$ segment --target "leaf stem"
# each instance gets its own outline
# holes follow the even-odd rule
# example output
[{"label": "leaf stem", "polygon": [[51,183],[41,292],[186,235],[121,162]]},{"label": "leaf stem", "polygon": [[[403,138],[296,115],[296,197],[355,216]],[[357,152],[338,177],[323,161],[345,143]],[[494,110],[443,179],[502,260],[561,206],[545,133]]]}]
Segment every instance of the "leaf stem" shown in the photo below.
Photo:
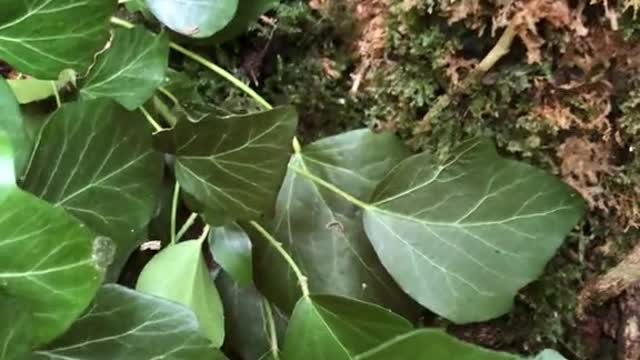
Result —
[{"label": "leaf stem", "polygon": [[192,226],[196,219],[198,215],[197,213],[191,213],[190,215],[177,233],[176,237],[176,241],[180,241],[181,239],[191,226]]},{"label": "leaf stem", "polygon": [[173,102],[175,106],[179,106],[180,105],[179,101],[176,96],[167,89],[166,88],[161,86],[161,87],[158,88],[159,91]]},{"label": "leaf stem", "polygon": [[135,24],[132,23],[126,20],[113,16],[112,16],[110,20],[111,23],[122,27],[130,29],[135,27]]},{"label": "leaf stem", "polygon": [[290,166],[295,172],[305,177],[313,182],[342,197],[349,202],[363,209],[370,207],[370,205],[361,200],[346,192],[334,185],[315,175],[311,173],[307,170],[294,166]]},{"label": "leaf stem", "polygon": [[176,180],[174,187],[171,209],[171,220],[170,231],[171,245],[175,245],[177,241],[176,231],[177,213],[178,204],[180,191],[180,187],[178,182]]},{"label": "leaf stem", "polygon": [[57,108],[60,108],[62,105],[61,100],[57,86],[56,82],[55,81],[51,81],[51,84],[55,98]]},{"label": "leaf stem", "polygon": [[262,304],[265,314],[268,330],[270,347],[274,360],[280,360],[279,352],[279,348],[276,328],[274,319],[273,314],[270,303],[265,299],[263,299]]},{"label": "leaf stem", "polygon": [[162,131],[163,129],[155,120],[146,109],[142,106],[139,107],[140,110],[143,114],[148,122],[153,126],[156,131]]},{"label": "leaf stem", "polygon": [[305,297],[309,296],[310,292],[308,286],[308,279],[302,272],[290,255],[289,255],[280,242],[279,242],[265,229],[258,223],[254,221],[251,221],[250,224],[266,239],[271,243],[281,255],[289,265],[292,269],[296,276],[304,298]]},{"label": "leaf stem", "polygon": [[197,240],[201,245],[207,237],[209,233],[211,228],[210,225],[206,225],[203,229],[203,231],[199,238]]}]

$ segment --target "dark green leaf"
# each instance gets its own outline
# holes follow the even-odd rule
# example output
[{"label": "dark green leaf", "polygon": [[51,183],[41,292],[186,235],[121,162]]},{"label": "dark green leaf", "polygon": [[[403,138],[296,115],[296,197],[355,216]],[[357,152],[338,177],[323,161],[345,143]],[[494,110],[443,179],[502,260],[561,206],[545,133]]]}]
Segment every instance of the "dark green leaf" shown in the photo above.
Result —
[{"label": "dark green leaf", "polygon": [[264,360],[272,353],[273,343],[281,344],[287,325],[287,318],[274,306],[270,304],[257,290],[253,285],[244,286],[237,283],[227,274],[222,272],[216,279],[225,311],[226,339],[224,343],[244,360]]},{"label": "dark green leaf", "polygon": [[30,359],[35,360],[49,359],[56,360],[132,360],[153,359],[176,360],[222,360],[227,359],[198,331],[198,323],[192,312],[180,305],[158,298],[133,291],[117,285],[108,285],[101,288],[91,309],[75,323],[67,333],[46,348],[35,352]]},{"label": "dark green leaf", "polygon": [[160,252],[144,267],[137,282],[136,289],[141,291],[177,302],[186,306],[193,310],[200,323],[200,327],[204,335],[211,340],[216,347],[220,347],[224,339],[224,317],[222,304],[218,293],[210,276],[201,253],[201,242],[194,240],[171,245]]},{"label": "dark green leaf", "polygon": [[181,34],[196,38],[202,38],[211,36],[225,27],[233,18],[238,7],[238,0],[146,0],[149,8],[156,18],[165,25],[171,29]]},{"label": "dark green leaf", "polygon": [[150,99],[156,89],[163,83],[168,65],[169,41],[165,34],[155,35],[141,27],[132,29],[116,29],[109,50],[99,55],[96,63],[91,69],[87,77],[82,83],[80,93],[82,97],[89,99],[104,97],[112,98],[130,110],[134,110]]},{"label": "dark green leaf", "polygon": [[372,204],[365,209],[364,220],[366,231],[382,262],[403,289],[419,302],[439,315],[458,323],[487,320],[502,315],[510,310],[514,296],[520,288],[537,278],[566,235],[582,216],[584,205],[581,197],[560,180],[526,164],[501,158],[489,141],[473,140],[462,144],[444,163],[437,163],[430,154],[425,153],[413,156],[396,166],[380,184],[373,195]]},{"label": "dark green leaf", "polygon": [[397,337],[392,340],[385,343],[356,357],[357,360],[434,360],[438,359],[473,360],[520,360],[520,356],[488,350],[474,345],[463,342],[439,330],[424,329],[414,331]]},{"label": "dark green leaf", "polygon": [[31,334],[33,330],[31,326],[33,320],[31,315],[26,308],[15,299],[9,298],[0,294],[0,316],[3,326],[0,326],[0,359],[5,360],[17,360],[24,359],[27,354],[31,351],[32,336]]},{"label": "dark green leaf", "polygon": [[12,65],[19,71],[44,80],[56,80],[61,71],[71,69],[83,74],[93,62],[95,54],[105,46],[109,38],[109,21],[117,5],[117,0],[87,0],[83,1],[71,0],[0,0],[0,58]]},{"label": "dark green leaf", "polygon": [[241,227],[235,223],[224,226],[212,228],[209,238],[209,245],[214,260],[236,281],[243,285],[253,284],[252,247],[249,237]]},{"label": "dark green leaf", "polygon": [[3,78],[0,76],[0,130],[6,133],[10,140],[13,150],[16,173],[21,175],[28,162],[28,158],[32,148],[32,142],[28,137],[24,126],[23,119],[21,115],[19,105],[11,89]]},{"label": "dark green leaf", "polygon": [[156,144],[165,151],[176,155],[175,168],[176,177],[186,193],[202,204],[202,211],[208,222],[213,225],[220,225],[236,220],[252,220],[272,212],[277,194],[286,170],[287,162],[291,152],[291,142],[297,123],[297,114],[292,107],[281,107],[269,111],[239,116],[217,117],[210,115],[196,122],[184,120],[179,122],[173,130],[159,133],[156,137]]},{"label": "dark green leaf", "polygon": [[19,302],[23,309],[31,314],[32,344],[39,344],[48,341],[61,334],[85,308],[91,301],[101,281],[105,269],[108,264],[109,240],[101,238],[96,239],[94,234],[60,208],[55,208],[43,201],[17,188],[13,169],[13,160],[8,137],[0,131],[0,206],[0,288],[0,294],[5,294]]},{"label": "dark green leaf", "polygon": [[98,232],[112,238],[118,246],[117,258],[126,257],[135,246],[135,235],[149,222],[155,211],[160,189],[163,167],[162,156],[154,151],[151,144],[151,129],[140,112],[129,112],[111,100],[100,99],[66,104],[51,116],[41,130],[24,182],[24,187],[41,198],[65,209]]},{"label": "dark green leaf", "polygon": [[[403,318],[385,309],[375,305],[345,298],[327,295],[314,295],[301,298],[296,307],[291,318],[285,339],[282,360],[322,360],[326,359],[337,360],[347,360],[354,359],[356,355],[407,332],[412,330],[411,324]],[[404,357],[403,359],[413,359],[413,357]],[[432,358],[436,359],[448,359],[446,358]]]},{"label": "dark green leaf", "polygon": [[217,42],[223,42],[231,39],[247,31],[248,27],[259,19],[259,17],[279,3],[279,0],[239,0],[238,8],[233,20],[213,36],[213,40]]},{"label": "dark green leaf", "polygon": [[[342,198],[289,169],[277,201],[275,218],[272,223],[271,232],[291,255],[308,278],[311,292],[339,295],[379,304],[411,317],[415,307],[406,295],[395,284],[380,263],[364,232],[359,210]],[[293,156],[290,166],[304,169],[362,198],[369,197],[377,184],[392,167],[408,156],[409,152],[393,134],[375,134],[366,128],[324,139],[303,148],[301,153]],[[288,265],[274,248],[259,236],[255,236],[256,282],[265,295],[289,313],[301,295],[298,284]]]}]

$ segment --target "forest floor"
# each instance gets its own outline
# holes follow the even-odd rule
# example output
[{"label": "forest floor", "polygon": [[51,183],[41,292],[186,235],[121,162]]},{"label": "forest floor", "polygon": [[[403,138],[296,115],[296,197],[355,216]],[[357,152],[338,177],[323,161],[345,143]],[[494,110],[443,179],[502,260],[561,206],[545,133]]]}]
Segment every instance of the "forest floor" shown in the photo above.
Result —
[{"label": "forest floor", "polygon": [[[640,1],[590,0],[287,0],[261,20],[260,24],[247,36],[208,54],[252,83],[270,102],[296,104],[302,117],[301,131],[306,141],[357,127],[393,129],[415,148],[443,154],[457,142],[469,136],[491,136],[505,155],[525,161],[557,174],[584,196],[590,209],[580,227],[575,229],[541,278],[522,291],[511,314],[489,322],[456,327],[432,316],[425,316],[425,324],[447,326],[450,332],[464,339],[493,348],[528,353],[547,347],[556,349],[573,359],[640,359],[640,287],[631,285],[639,279],[640,247],[634,250],[640,235],[640,157],[636,156],[640,138],[640,18],[635,19]],[[201,79],[203,94],[231,108],[246,110],[251,102],[197,66],[190,70]]]}]

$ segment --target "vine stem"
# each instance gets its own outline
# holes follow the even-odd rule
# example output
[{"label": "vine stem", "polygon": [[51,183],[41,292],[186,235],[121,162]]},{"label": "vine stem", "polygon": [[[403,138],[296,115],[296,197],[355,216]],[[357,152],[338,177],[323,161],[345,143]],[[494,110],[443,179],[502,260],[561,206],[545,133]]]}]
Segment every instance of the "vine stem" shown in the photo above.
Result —
[{"label": "vine stem", "polygon": [[262,304],[265,313],[265,317],[266,317],[269,336],[269,341],[271,350],[274,360],[280,360],[279,352],[279,348],[276,328],[274,319],[273,314],[270,303],[264,298]]},{"label": "vine stem", "polygon": [[139,108],[148,122],[153,126],[156,131],[162,131],[163,129],[155,120],[147,110],[142,106],[139,107]]},{"label": "vine stem", "polygon": [[192,226],[196,219],[198,215],[197,213],[191,213],[190,215],[177,233],[176,237],[176,241],[180,241],[181,239],[191,226]]},{"label": "vine stem", "polygon": [[310,293],[308,286],[308,279],[302,272],[294,260],[284,248],[281,243],[276,240],[271,234],[258,223],[254,221],[249,222],[263,237],[269,241],[272,246],[276,249],[289,265],[292,269],[298,280],[303,296],[304,297],[308,297]]},{"label": "vine stem", "polygon": [[201,234],[197,240],[200,244],[202,244],[208,236],[211,229],[210,225],[206,225],[203,230]]},{"label": "vine stem", "polygon": [[180,190],[180,186],[176,180],[174,187],[171,209],[171,216],[170,235],[171,243],[172,245],[176,244],[177,240],[176,229],[177,216],[177,212]]}]

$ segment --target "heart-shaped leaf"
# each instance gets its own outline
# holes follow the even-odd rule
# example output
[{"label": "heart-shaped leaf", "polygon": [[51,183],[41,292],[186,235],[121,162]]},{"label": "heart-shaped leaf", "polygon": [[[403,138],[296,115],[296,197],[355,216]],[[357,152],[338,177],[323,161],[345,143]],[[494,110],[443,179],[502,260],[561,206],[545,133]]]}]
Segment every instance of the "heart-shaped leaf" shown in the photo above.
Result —
[{"label": "heart-shaped leaf", "polygon": [[197,38],[209,37],[222,29],[233,19],[238,7],[238,0],[146,0],[149,8],[157,19],[172,30],[181,34]]},{"label": "heart-shaped leaf", "polygon": [[253,283],[252,246],[249,237],[241,227],[235,223],[220,227],[216,227],[212,229],[209,237],[209,245],[214,260],[236,281],[243,285],[249,285]]},{"label": "heart-shaped leaf", "polygon": [[264,360],[275,352],[279,352],[279,345],[282,341],[287,325],[287,319],[285,315],[267,301],[253,285],[242,285],[236,282],[226,273],[222,272],[217,276],[216,281],[221,296],[225,311],[226,335],[225,344],[243,360]]},{"label": "heart-shaped leaf", "polygon": [[[393,166],[410,155],[399,139],[390,133],[376,134],[366,128],[323,139],[304,147],[300,153],[293,156],[290,166],[277,200],[275,217],[271,224],[271,232],[302,269],[307,277],[311,292],[339,295],[379,304],[408,316],[414,315],[415,306],[404,292],[396,286],[380,262],[364,232],[359,209],[347,201],[295,172],[293,168],[302,168],[327,181],[332,183],[361,198],[369,197],[377,184]],[[290,268],[275,248],[259,236],[255,236],[256,280],[259,288],[273,301],[287,312],[291,312],[301,294],[297,281]]]},{"label": "heart-shaped leaf", "polygon": [[[282,360],[297,360],[301,359],[314,360],[330,359],[335,360],[352,360],[357,355],[406,332],[411,331],[412,327],[408,321],[381,307],[371,304],[341,297],[326,295],[314,295],[300,298],[291,318],[285,339]],[[412,359],[412,357],[406,357],[402,359]]]},{"label": "heart-shaped leaf", "polygon": [[17,99],[20,104],[25,104],[46,99],[55,95],[57,91],[61,90],[70,83],[75,83],[75,72],[71,70],[67,70],[62,72],[57,80],[41,80],[32,78],[9,80],[7,81]]},{"label": "heart-shaped leaf", "polygon": [[31,345],[36,345],[48,341],[61,334],[89,304],[101,282],[104,271],[109,262],[108,255],[110,242],[106,239],[96,239],[95,235],[62,209],[53,207],[45,202],[19,189],[15,184],[13,159],[8,137],[0,131],[0,206],[0,288],[0,294],[5,294],[14,299],[31,315]]},{"label": "heart-shaped leaf", "polygon": [[34,352],[30,360],[41,360],[45,359],[86,360],[106,359],[111,360],[154,359],[175,360],[226,360],[225,356],[216,349],[198,330],[198,323],[192,312],[183,306],[155,297],[136,292],[117,285],[106,285],[100,289],[93,305],[87,313],[75,322],[68,332],[44,349]]},{"label": "heart-shaped leaf", "polygon": [[109,20],[116,8],[118,0],[0,0],[0,7],[3,11],[0,15],[0,58],[12,65],[19,71],[44,80],[56,80],[62,70],[71,69],[84,74],[93,61],[95,54],[105,46],[109,38]]},{"label": "heart-shaped leaf", "polygon": [[23,119],[21,115],[19,105],[11,89],[3,78],[0,76],[0,130],[4,132],[9,139],[13,150],[16,173],[20,175],[27,164],[29,155],[32,148],[32,143],[28,136],[24,126]]},{"label": "heart-shaped leaf", "polygon": [[32,337],[32,317],[28,310],[15,299],[9,298],[0,293],[0,317],[5,325],[0,327],[0,359],[7,360],[17,360],[24,359],[27,354],[31,351]]},{"label": "heart-shaped leaf", "polygon": [[405,360],[409,359],[416,360],[452,359],[461,360],[521,360],[520,356],[488,350],[474,345],[463,342],[451,336],[440,330],[424,329],[407,333],[397,337],[373,349],[359,355],[354,359],[361,360]]},{"label": "heart-shaped leaf", "polygon": [[499,156],[491,142],[471,139],[452,152],[451,157],[440,164],[427,152],[407,159],[394,168],[378,186],[364,214],[365,229],[381,261],[401,287],[420,303],[436,313],[457,323],[481,321],[497,317],[509,311],[516,291],[538,277],[567,234],[582,216],[584,205],[579,195],[560,180],[526,164],[505,159]]},{"label": "heart-shaped leaf", "polygon": [[154,214],[159,194],[163,168],[162,156],[153,150],[151,142],[151,129],[140,112],[129,112],[108,98],[66,104],[51,116],[41,130],[23,184],[24,188],[44,199],[65,209],[98,232],[114,239],[118,247],[117,260],[127,257],[136,244],[135,234],[146,225]]},{"label": "heart-shaped leaf", "polygon": [[152,96],[154,92],[163,82],[168,65],[169,47],[169,41],[166,34],[155,35],[141,27],[132,29],[116,29],[109,49],[98,56],[96,64],[92,67],[87,77],[82,81],[80,93],[83,98],[91,99],[102,97],[112,98],[128,109],[133,110],[142,105]]},{"label": "heart-shaped leaf", "polygon": [[191,240],[168,246],[156,255],[143,269],[137,282],[136,289],[141,291],[177,302],[186,306],[194,312],[199,321],[202,333],[218,348],[222,345],[224,338],[224,317],[222,304],[219,295],[209,274],[201,252],[202,245],[201,241]]},{"label": "heart-shaped leaf", "polygon": [[239,116],[218,117],[210,115],[196,121],[180,120],[173,130],[157,133],[155,143],[162,150],[176,155],[175,168],[176,178],[185,192],[200,203],[207,222],[213,225],[220,225],[237,220],[254,220],[265,214],[272,213],[276,197],[286,171],[286,167],[291,151],[291,142],[297,123],[297,115],[293,107],[281,107],[269,111]]}]

